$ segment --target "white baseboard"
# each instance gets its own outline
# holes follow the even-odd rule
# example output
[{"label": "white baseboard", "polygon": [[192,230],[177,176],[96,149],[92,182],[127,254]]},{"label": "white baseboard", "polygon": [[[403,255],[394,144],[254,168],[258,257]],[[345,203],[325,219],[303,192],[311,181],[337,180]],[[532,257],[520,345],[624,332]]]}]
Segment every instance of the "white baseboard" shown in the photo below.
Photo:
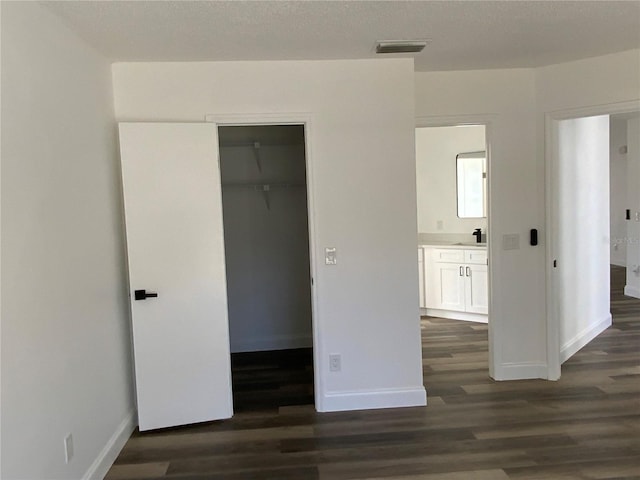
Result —
[{"label": "white baseboard", "polygon": [[423,310],[425,315],[443,318],[460,320],[469,321],[481,323],[488,323],[488,316],[483,314],[470,313],[464,312],[458,312],[446,310],[434,309],[428,308],[426,309],[421,309],[421,314]]},{"label": "white baseboard", "polygon": [[313,346],[313,339],[311,335],[279,335],[281,336],[257,337],[252,338],[246,337],[241,339],[241,341],[231,343],[230,348],[232,353],[291,349],[300,348],[307,348]]},{"label": "white baseboard", "polygon": [[563,363],[605,330],[612,324],[612,317],[610,313],[607,316],[596,324],[585,329],[567,342],[561,347],[560,354],[560,363]]},{"label": "white baseboard", "polygon": [[420,406],[425,406],[427,402],[425,388],[421,386],[414,388],[406,388],[382,390],[341,392],[329,393],[324,395],[322,406],[324,412],[375,409]]},{"label": "white baseboard", "polygon": [[103,480],[113,463],[129,438],[131,434],[137,425],[137,412],[132,409],[123,420],[105,446],[89,468],[83,476],[81,480]]},{"label": "white baseboard", "polygon": [[497,365],[494,370],[493,379],[499,381],[517,380],[532,379],[546,379],[548,376],[548,367],[546,363],[508,363],[506,364]]},{"label": "white baseboard", "polygon": [[624,295],[640,299],[640,288],[627,285],[626,285],[624,289]]}]

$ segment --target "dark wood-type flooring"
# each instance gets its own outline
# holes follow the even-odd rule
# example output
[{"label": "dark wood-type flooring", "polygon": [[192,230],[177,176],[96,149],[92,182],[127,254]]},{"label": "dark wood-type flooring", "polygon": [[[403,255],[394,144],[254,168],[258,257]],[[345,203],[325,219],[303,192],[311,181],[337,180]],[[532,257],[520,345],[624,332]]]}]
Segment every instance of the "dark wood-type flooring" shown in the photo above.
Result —
[{"label": "dark wood-type flooring", "polygon": [[233,401],[235,414],[254,411],[267,411],[289,406],[314,404],[313,365],[313,353],[311,347],[298,349],[259,352],[237,353],[231,354]]},{"label": "dark wood-type flooring", "polygon": [[640,479],[640,301],[622,296],[624,269],[612,268],[612,300],[613,326],[564,364],[559,382],[538,380],[494,382],[487,375],[487,331],[485,325],[426,317],[422,319],[424,371],[429,406],[425,407],[317,414],[312,405],[274,406],[272,393],[261,392],[255,381],[244,386],[269,402],[249,401],[233,419],[149,433],[134,433],[110,470],[107,479],[241,480],[372,479],[399,480],[610,479]]}]

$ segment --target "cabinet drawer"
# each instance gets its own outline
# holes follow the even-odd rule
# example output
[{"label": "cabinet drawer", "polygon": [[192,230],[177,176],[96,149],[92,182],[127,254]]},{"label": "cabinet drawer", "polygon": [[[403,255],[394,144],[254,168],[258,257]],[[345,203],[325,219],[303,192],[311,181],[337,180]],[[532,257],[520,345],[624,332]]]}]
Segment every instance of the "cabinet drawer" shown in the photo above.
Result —
[{"label": "cabinet drawer", "polygon": [[464,251],[459,249],[433,249],[433,261],[440,262],[460,263],[464,262]]},{"label": "cabinet drawer", "polygon": [[478,264],[487,265],[487,250],[464,250],[464,263],[473,264]]}]

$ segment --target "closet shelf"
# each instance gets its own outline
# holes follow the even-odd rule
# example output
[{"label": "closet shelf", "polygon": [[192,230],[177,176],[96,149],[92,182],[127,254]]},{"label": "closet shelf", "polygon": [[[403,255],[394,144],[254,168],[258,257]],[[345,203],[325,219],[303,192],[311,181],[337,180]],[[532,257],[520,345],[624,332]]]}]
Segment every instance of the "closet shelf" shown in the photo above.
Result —
[{"label": "closet shelf", "polygon": [[294,188],[303,187],[306,185],[303,183],[293,183],[271,182],[261,182],[257,183],[249,182],[225,182],[221,185],[226,188],[230,187],[256,189],[254,190],[260,191],[272,189],[277,188]]},{"label": "closet shelf", "polygon": [[220,141],[220,148],[228,148],[239,147],[244,148],[248,147],[252,148],[254,155],[257,168],[261,174],[263,170],[263,163],[261,155],[261,147],[279,146],[286,147],[290,146],[303,145],[305,144],[302,142],[293,142],[289,143],[281,142],[271,142],[249,141]]},{"label": "closet shelf", "polygon": [[258,192],[262,192],[267,210],[270,210],[270,199],[269,192],[276,189],[305,188],[305,184],[301,183],[259,183],[237,182],[226,182],[221,184],[223,188],[235,188],[252,189]]},{"label": "closet shelf", "polygon": [[244,140],[240,141],[226,140],[220,140],[219,144],[221,148],[251,148],[258,149],[264,147],[281,147],[304,146],[304,138],[298,140],[284,141],[280,140],[272,141],[266,140]]}]

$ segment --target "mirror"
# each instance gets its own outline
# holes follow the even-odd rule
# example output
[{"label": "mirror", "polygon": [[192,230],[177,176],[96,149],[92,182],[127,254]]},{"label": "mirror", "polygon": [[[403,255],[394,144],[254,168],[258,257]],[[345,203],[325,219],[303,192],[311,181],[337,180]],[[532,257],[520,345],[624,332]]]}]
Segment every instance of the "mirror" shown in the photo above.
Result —
[{"label": "mirror", "polygon": [[457,215],[461,218],[479,218],[486,217],[486,151],[461,153],[456,156],[457,188]]}]

